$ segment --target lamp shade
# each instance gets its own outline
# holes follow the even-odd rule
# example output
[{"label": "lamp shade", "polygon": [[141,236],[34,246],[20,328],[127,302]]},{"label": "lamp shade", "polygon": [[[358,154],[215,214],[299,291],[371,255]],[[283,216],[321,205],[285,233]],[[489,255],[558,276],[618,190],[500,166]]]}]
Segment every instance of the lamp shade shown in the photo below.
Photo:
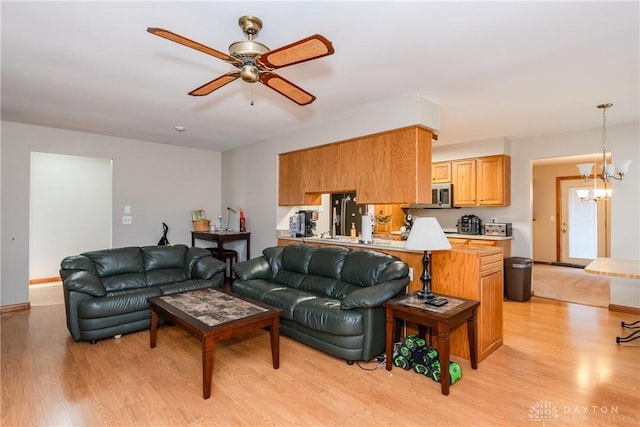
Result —
[{"label": "lamp shade", "polygon": [[582,176],[587,177],[590,175],[593,168],[594,163],[586,163],[582,164],[578,164],[577,166]]},{"label": "lamp shade", "polygon": [[405,249],[426,251],[431,250],[442,250],[451,249],[451,245],[435,217],[419,217],[414,220],[414,222],[404,247]]},{"label": "lamp shade", "polygon": [[632,163],[631,160],[625,160],[621,162],[619,168],[619,172],[622,174],[627,174],[629,171],[631,163]]}]

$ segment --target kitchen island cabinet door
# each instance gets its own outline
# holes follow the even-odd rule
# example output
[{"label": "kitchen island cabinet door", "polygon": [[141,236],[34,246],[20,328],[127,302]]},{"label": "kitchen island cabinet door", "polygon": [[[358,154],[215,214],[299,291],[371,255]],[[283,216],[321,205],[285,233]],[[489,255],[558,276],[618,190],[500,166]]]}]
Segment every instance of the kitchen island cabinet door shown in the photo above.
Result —
[{"label": "kitchen island cabinet door", "polygon": [[478,331],[478,346],[479,354],[489,354],[503,344],[503,300],[504,296],[503,285],[503,271],[496,271],[483,274],[480,279],[481,301],[479,320]]}]

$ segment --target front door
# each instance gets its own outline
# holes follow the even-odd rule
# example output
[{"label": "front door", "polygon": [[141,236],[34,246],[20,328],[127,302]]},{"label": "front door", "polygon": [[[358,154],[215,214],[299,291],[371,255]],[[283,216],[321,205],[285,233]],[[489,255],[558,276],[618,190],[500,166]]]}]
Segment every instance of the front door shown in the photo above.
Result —
[{"label": "front door", "polygon": [[[593,189],[593,182],[585,183],[583,179],[579,178],[562,177],[558,179],[560,183],[560,191],[557,208],[558,212],[557,216],[560,220],[558,227],[559,238],[558,261],[564,263],[581,265],[585,266],[595,258],[608,256],[609,238],[608,222],[610,204],[608,199],[597,201],[583,201],[577,196],[576,189]],[[596,183],[602,187],[603,182]]]}]

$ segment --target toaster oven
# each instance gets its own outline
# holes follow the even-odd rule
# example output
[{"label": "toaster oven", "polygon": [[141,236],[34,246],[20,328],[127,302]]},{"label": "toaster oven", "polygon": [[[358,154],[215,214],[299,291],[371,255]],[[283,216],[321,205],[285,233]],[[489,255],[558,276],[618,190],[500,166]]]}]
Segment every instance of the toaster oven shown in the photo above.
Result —
[{"label": "toaster oven", "polygon": [[512,236],[512,223],[485,223],[484,226],[484,235],[493,236],[503,236],[505,237]]}]

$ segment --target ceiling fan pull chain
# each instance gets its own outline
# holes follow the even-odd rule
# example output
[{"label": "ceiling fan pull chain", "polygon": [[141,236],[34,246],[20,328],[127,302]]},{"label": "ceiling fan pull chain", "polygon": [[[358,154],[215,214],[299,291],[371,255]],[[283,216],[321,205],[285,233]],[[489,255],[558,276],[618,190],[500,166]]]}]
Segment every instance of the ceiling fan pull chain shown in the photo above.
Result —
[{"label": "ceiling fan pull chain", "polygon": [[252,106],[254,105],[253,88],[253,84],[250,85],[251,96],[251,100],[250,105]]}]

